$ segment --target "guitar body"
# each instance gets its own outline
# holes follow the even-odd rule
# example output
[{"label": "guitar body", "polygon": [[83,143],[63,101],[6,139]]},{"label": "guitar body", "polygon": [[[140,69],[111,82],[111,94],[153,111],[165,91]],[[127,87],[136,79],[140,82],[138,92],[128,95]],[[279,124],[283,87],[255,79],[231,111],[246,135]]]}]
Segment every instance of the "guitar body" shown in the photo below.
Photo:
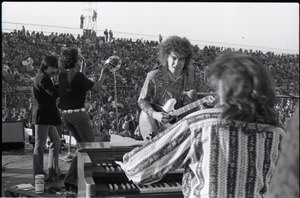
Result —
[{"label": "guitar body", "polygon": [[[162,124],[147,114],[145,112],[141,111],[139,119],[139,126],[142,138],[145,140],[148,139],[152,139],[152,136],[160,132],[161,132],[171,126],[173,124],[168,123],[166,124]],[[169,99],[164,106],[162,106],[155,104],[151,104],[152,108],[156,111],[161,112],[168,112],[166,113],[172,112],[177,101],[176,100],[176,99],[171,98],[173,99]]]},{"label": "guitar body", "polygon": [[173,98],[168,100],[164,106],[162,106],[155,104],[151,104],[152,107],[155,111],[160,112],[165,112],[170,114],[170,115],[175,117],[171,122],[163,125],[150,116],[145,113],[146,112],[141,111],[139,119],[139,126],[141,134],[144,140],[149,139],[150,139],[160,132],[161,132],[169,127],[177,121],[178,116],[183,115],[187,112],[194,108],[199,107],[200,109],[211,108],[218,102],[213,95],[215,94],[210,94],[210,95],[195,101],[187,105],[176,110],[174,108],[177,101]]}]

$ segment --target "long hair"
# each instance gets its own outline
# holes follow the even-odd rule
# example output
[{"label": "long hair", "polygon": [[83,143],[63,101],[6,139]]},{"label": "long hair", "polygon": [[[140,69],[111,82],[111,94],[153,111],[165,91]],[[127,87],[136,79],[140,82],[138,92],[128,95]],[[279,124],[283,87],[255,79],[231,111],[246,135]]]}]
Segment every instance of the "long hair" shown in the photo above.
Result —
[{"label": "long hair", "polygon": [[270,74],[260,61],[253,57],[240,53],[224,53],[217,57],[214,62],[210,66],[210,70],[209,74],[211,87],[218,90],[218,82],[222,80],[222,87],[224,104],[222,105],[223,111],[221,117],[228,120],[239,120],[247,122],[256,122],[258,117],[263,117],[269,124],[278,125],[278,116],[275,110],[275,106],[277,101],[276,96],[275,87]]},{"label": "long hair", "polygon": [[47,67],[51,67],[49,66],[53,67],[58,68],[58,60],[56,56],[45,56],[42,61],[39,69],[40,72],[45,73],[43,72],[49,68]]},{"label": "long hair", "polygon": [[190,42],[187,38],[184,37],[182,38],[178,36],[171,36],[167,38],[159,45],[158,52],[158,59],[160,63],[160,64],[164,66],[167,65],[167,60],[168,56],[171,52],[172,51],[182,54],[184,54],[186,59],[185,66],[184,64],[183,70],[185,70],[188,66],[189,65],[192,58],[193,53],[192,46]]}]

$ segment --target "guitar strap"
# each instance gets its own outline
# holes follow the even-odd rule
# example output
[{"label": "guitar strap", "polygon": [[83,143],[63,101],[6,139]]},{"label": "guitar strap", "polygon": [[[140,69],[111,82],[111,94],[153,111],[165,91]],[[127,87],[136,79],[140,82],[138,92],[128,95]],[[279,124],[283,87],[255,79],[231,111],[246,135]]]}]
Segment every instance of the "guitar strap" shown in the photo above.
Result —
[{"label": "guitar strap", "polygon": [[184,101],[184,97],[183,93],[186,89],[187,83],[189,76],[188,72],[187,71],[185,75],[187,76],[184,76],[183,80],[183,84],[182,89],[180,92],[182,96],[181,101],[182,99],[182,103]]},{"label": "guitar strap", "polygon": [[186,91],[188,81],[189,83],[190,81],[191,85],[194,80],[194,76],[195,68],[192,66],[188,66],[188,68],[186,74],[187,76],[184,78],[183,83],[183,90],[181,90],[181,92]]},{"label": "guitar strap", "polygon": [[195,71],[195,67],[193,66],[188,66],[188,80],[192,83],[194,81]]}]

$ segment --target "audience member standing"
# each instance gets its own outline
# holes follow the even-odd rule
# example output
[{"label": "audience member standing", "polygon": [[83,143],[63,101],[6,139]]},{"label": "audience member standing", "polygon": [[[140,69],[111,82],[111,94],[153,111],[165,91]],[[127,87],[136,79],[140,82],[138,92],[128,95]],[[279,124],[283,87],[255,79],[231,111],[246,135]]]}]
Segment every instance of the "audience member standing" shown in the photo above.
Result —
[{"label": "audience member standing", "polygon": [[93,12],[92,21],[96,21],[97,19],[97,12],[94,10]]},{"label": "audience member standing", "polygon": [[108,32],[106,28],[104,32],[105,37],[105,41],[107,44],[108,40]]},{"label": "audience member standing", "polygon": [[159,35],[159,43],[162,43],[163,38],[162,37],[160,33]]},{"label": "audience member standing", "polygon": [[85,17],[82,15],[81,14],[80,21],[80,29],[83,29],[84,21]]},{"label": "audience member standing", "polygon": [[113,33],[111,29],[109,32],[109,42],[112,42],[113,40]]}]

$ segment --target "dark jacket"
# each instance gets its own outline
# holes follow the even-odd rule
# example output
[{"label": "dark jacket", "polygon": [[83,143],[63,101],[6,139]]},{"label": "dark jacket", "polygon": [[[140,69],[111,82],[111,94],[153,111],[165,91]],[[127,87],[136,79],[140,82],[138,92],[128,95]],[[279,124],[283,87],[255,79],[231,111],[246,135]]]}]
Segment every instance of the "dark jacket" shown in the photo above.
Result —
[{"label": "dark jacket", "polygon": [[38,73],[35,78],[33,84],[33,102],[32,119],[32,123],[34,124],[55,125],[59,125],[61,124],[61,120],[60,115],[58,109],[56,105],[56,100],[59,96],[58,87],[55,87],[51,79],[47,74],[43,73]]}]

